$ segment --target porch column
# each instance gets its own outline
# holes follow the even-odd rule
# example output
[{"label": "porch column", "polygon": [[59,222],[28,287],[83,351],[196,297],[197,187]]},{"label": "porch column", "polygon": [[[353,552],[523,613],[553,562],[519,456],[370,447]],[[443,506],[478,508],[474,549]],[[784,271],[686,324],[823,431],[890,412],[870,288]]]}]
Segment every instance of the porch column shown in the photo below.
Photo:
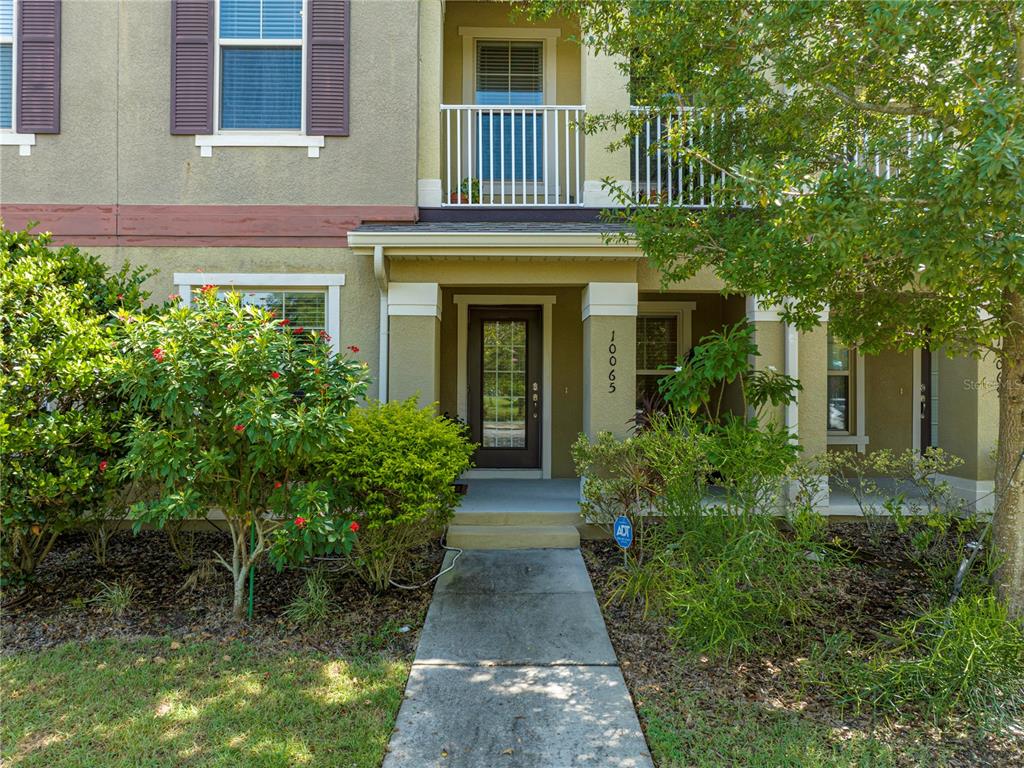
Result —
[{"label": "porch column", "polygon": [[400,283],[390,282],[388,291],[389,339],[389,400],[403,400],[415,395],[422,407],[437,402],[440,395],[440,337],[441,293],[439,283]]},{"label": "porch column", "polygon": [[634,283],[616,283],[594,282],[584,287],[582,303],[583,336],[583,427],[588,436],[593,437],[603,430],[620,437],[625,436],[636,410],[636,320],[638,301],[638,285]]},{"label": "porch column", "polygon": [[[940,448],[963,459],[964,463],[942,478],[947,481],[958,496],[983,511],[991,511],[994,507],[994,496],[988,495],[994,488],[995,465],[993,459],[999,424],[997,385],[998,372],[992,355],[977,359],[965,357],[948,358],[941,350],[932,353],[938,368],[937,382],[933,377],[933,406],[937,411],[937,443]],[[930,371],[921,370],[921,377],[930,376]]]},{"label": "porch column", "polygon": [[[801,456],[806,460],[827,452],[827,310],[821,314],[821,325],[808,333],[800,333],[792,326],[781,321],[777,308],[760,308],[757,297],[747,297],[747,318],[755,327],[754,340],[758,347],[758,355],[751,360],[753,370],[765,370],[771,367],[800,381],[803,389],[796,391],[797,401],[769,412],[762,421],[776,420],[795,436],[802,448]],[[817,480],[817,489],[814,493],[814,505],[825,512],[829,505],[828,477],[824,475]]]},{"label": "porch column", "polygon": [[[583,45],[581,55],[581,97],[588,115],[608,114],[627,111],[630,105],[629,98],[628,78],[616,65],[622,58],[597,53],[590,48]],[[630,177],[630,157],[628,149],[622,148],[610,152],[607,144],[623,135],[622,129],[615,129],[587,135],[583,174],[583,204],[587,207],[607,207],[616,203],[607,190],[602,188],[602,180],[609,177],[628,188]]]},{"label": "porch column", "polygon": [[440,109],[442,90],[443,0],[419,0],[418,7],[419,11],[418,128],[418,170],[417,198],[419,207],[439,207],[442,203],[441,172],[441,122]]},{"label": "porch column", "polygon": [[[753,370],[765,370],[772,368],[780,372],[787,372],[786,357],[787,345],[786,330],[775,307],[762,308],[757,296],[748,296],[746,300],[746,309],[747,319],[753,326],[755,330],[753,338],[759,353],[750,360],[750,365]],[[787,423],[786,408],[780,407],[768,411],[763,421],[777,420],[781,425]],[[790,338],[789,350],[799,349]],[[788,370],[792,370],[794,358],[791,351],[790,365]],[[794,412],[791,410],[789,418],[793,420]],[[799,377],[799,372],[789,374]],[[799,410],[794,411],[798,419]]]}]

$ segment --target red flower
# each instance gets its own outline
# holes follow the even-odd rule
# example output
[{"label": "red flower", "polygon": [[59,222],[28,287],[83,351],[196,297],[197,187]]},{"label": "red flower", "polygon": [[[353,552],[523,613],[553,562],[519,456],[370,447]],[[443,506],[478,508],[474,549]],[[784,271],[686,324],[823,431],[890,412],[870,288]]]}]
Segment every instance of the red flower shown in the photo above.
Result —
[{"label": "red flower", "polygon": [[180,301],[181,297],[179,294],[173,293],[168,295],[168,299],[172,302],[176,302]]},{"label": "red flower", "polygon": [[124,299],[124,295],[123,293],[119,293],[118,295],[117,293],[117,298],[120,302],[121,301]]},{"label": "red flower", "polygon": [[317,333],[320,339],[325,341],[330,342],[332,338],[326,331],[322,330]]},{"label": "red flower", "polygon": [[271,372],[270,377],[275,380],[279,379],[281,375],[278,371],[275,371]]},{"label": "red flower", "polygon": [[288,318],[284,318],[280,320],[280,325],[284,326],[289,325],[290,321]]},{"label": "red flower", "polygon": [[236,433],[240,433],[244,432],[245,428],[245,426],[241,424],[236,424],[233,428]]},{"label": "red flower", "polygon": [[354,345],[350,345],[345,348],[349,350],[354,354],[355,354],[359,353],[360,349],[358,346]]},{"label": "red flower", "polygon": [[99,463],[98,467],[100,472],[105,472],[107,468],[108,464],[107,460],[101,460]]},{"label": "red flower", "polygon": [[204,293],[216,290],[216,286],[209,284],[204,284],[199,290]]},{"label": "red flower", "polygon": [[300,516],[295,518],[294,523],[297,528],[304,528],[306,524],[306,519]]},{"label": "red flower", "polygon": [[356,532],[358,531],[360,527],[358,522],[353,521],[350,525],[349,527],[352,532]]},{"label": "red flower", "polygon": [[282,483],[279,481],[275,481],[273,487],[275,490],[278,489],[282,487]]},{"label": "red flower", "polygon": [[162,362],[165,358],[165,354],[164,350],[160,347],[155,347],[152,353],[153,358],[158,362]]},{"label": "red flower", "polygon": [[300,335],[304,332],[304,328],[300,326],[293,330],[293,334],[296,335]]}]

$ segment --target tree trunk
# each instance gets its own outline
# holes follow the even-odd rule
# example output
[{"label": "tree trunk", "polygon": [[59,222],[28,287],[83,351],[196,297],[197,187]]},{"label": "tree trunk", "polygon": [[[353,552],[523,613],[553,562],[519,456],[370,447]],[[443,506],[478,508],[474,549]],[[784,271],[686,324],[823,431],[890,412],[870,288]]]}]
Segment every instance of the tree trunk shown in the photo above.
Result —
[{"label": "tree trunk", "polygon": [[1024,617],[1024,468],[1021,464],[1021,456],[1024,451],[1024,293],[1006,291],[1006,297],[1009,301],[1008,324],[1009,330],[1002,343],[998,390],[999,396],[999,422],[998,449],[995,484],[996,504],[993,525],[993,540],[995,555],[1000,560],[996,574],[996,585],[1000,596],[1014,617]]},{"label": "tree trunk", "polygon": [[248,568],[242,568],[233,574],[233,592],[232,617],[238,621],[242,621],[245,617],[246,583],[248,575]]}]

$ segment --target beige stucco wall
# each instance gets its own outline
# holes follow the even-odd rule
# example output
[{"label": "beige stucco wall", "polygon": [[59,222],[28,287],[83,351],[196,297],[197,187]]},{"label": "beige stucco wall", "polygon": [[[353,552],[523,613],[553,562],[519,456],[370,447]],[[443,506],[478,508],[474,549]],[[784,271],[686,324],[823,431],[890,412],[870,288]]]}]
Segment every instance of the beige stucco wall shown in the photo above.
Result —
[{"label": "beige stucco wall", "polygon": [[995,467],[993,459],[998,433],[998,419],[997,370],[991,356],[981,359],[960,357],[950,358],[943,355],[939,358],[938,414],[938,443],[941,448],[964,459],[964,464],[951,474],[978,480],[993,480]]},{"label": "beige stucco wall", "polygon": [[369,258],[355,255],[347,248],[203,248],[137,247],[103,248],[87,248],[115,268],[128,260],[134,265],[146,265],[160,270],[146,282],[145,288],[150,291],[154,302],[161,302],[177,290],[172,278],[175,272],[299,273],[304,272],[345,274],[345,285],[340,288],[340,348],[355,344],[360,350],[357,357],[369,364],[372,380],[368,396],[377,397],[379,293]]},{"label": "beige stucco wall", "polygon": [[39,135],[30,157],[19,157],[17,147],[0,147],[3,200],[22,203],[159,204],[314,204],[318,205],[415,204],[418,9],[416,0],[353,0],[351,15],[350,137],[327,137],[319,158],[308,158],[305,148],[214,148],[212,157],[202,158],[193,136],[170,136],[170,0],[64,0],[62,18],[61,134]]},{"label": "beige stucco wall", "polygon": [[401,400],[416,396],[422,408],[438,402],[440,390],[440,323],[436,316],[392,316],[390,320],[389,337],[389,399]]},{"label": "beige stucco wall", "polygon": [[[592,438],[600,432],[609,432],[621,438],[626,437],[630,427],[630,421],[636,414],[636,319],[632,316],[597,315],[583,321],[583,429]],[[615,373],[614,388],[610,387],[611,373]]]}]

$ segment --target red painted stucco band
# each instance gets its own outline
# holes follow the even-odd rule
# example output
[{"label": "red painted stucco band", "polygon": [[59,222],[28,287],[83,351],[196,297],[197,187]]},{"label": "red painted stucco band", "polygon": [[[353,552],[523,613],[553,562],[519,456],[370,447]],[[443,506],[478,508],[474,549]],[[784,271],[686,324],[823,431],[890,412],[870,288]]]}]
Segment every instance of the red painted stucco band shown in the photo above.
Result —
[{"label": "red painted stucco band", "polygon": [[0,216],[8,228],[22,229],[31,221],[38,222],[36,231],[51,231],[57,244],[70,243],[86,246],[167,246],[190,247],[216,246],[268,247],[347,247],[347,233],[363,222],[415,222],[418,208],[411,206],[187,205],[61,205],[0,203]]}]

